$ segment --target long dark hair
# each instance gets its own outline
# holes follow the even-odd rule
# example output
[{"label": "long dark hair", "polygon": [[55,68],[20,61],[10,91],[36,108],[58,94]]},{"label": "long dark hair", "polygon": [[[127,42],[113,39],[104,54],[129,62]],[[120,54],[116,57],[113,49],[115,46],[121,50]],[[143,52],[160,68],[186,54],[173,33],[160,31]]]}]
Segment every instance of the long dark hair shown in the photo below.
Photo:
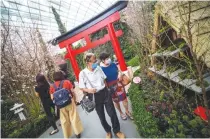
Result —
[{"label": "long dark hair", "polygon": [[38,73],[36,77],[36,82],[38,87],[45,85],[49,86],[49,84],[44,75],[40,73]]}]

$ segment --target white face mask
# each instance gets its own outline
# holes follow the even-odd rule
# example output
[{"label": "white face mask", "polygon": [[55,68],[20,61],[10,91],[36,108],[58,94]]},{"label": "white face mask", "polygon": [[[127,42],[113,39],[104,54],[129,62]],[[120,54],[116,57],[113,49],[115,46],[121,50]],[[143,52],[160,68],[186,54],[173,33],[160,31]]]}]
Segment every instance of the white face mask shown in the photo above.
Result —
[{"label": "white face mask", "polygon": [[105,64],[108,65],[110,65],[112,61],[110,57],[109,59],[105,60]]}]

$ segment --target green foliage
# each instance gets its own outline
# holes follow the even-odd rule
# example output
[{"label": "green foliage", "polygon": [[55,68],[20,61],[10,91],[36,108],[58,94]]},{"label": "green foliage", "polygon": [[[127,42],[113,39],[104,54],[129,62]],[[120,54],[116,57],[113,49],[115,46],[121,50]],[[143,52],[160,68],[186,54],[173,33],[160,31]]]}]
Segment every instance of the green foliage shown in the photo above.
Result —
[{"label": "green foliage", "polygon": [[136,56],[127,62],[128,66],[133,66],[131,67],[139,66],[139,60],[138,56]]},{"label": "green foliage", "polygon": [[135,76],[139,76],[140,72],[140,70],[139,69],[135,71],[133,75],[135,78]]},{"label": "green foliage", "polygon": [[155,52],[160,53],[161,53],[166,50],[162,48],[159,49]]},{"label": "green foliage", "polygon": [[185,42],[181,41],[182,42],[177,42],[172,44],[172,45],[167,48],[167,51],[173,51],[179,48],[181,49],[187,44]]},{"label": "green foliage", "polygon": [[190,107],[189,108],[186,100],[176,100],[174,104],[172,97],[163,89],[161,89],[155,93],[155,86],[149,87],[153,85],[147,79],[142,77],[142,82],[141,86],[135,84],[131,84],[131,86],[128,91],[129,91],[129,95],[132,105],[134,120],[137,126],[139,132],[142,137],[171,138],[178,138],[193,137],[200,138],[205,137],[209,137],[209,133],[205,131],[210,131],[203,121],[198,117],[194,116]]},{"label": "green foliage", "polygon": [[9,138],[37,138],[41,134],[47,129],[50,127],[50,124],[46,116],[44,115],[40,115],[38,118],[34,119],[33,120],[29,122],[25,125],[19,128],[16,127],[11,134],[8,135]]},{"label": "green foliage", "polygon": [[107,33],[108,33],[106,28],[104,28],[102,29],[97,31],[90,35],[91,42],[92,41],[94,41],[104,37]]},{"label": "green foliage", "polygon": [[152,114],[145,109],[146,104],[144,99],[143,97],[144,93],[148,93],[143,91],[145,90],[141,90],[141,88],[139,88],[139,85],[133,84],[131,84],[131,87],[129,89],[129,94],[132,104],[133,114],[135,122],[137,126],[139,132],[142,137],[158,137],[159,133],[157,125],[157,121],[152,117]]},{"label": "green foliage", "polygon": [[185,136],[183,133],[180,133],[176,134],[176,137],[179,138],[186,138],[186,134]]},{"label": "green foliage", "polygon": [[168,73],[172,73],[179,69],[179,66],[175,65],[176,66],[167,66],[166,69],[167,74]]},{"label": "green foliage", "polygon": [[[78,55],[77,54],[76,59],[81,70],[82,69],[85,67],[84,59],[83,61],[84,54],[83,53]],[[83,46],[79,44],[76,48],[77,49],[81,48]]]},{"label": "green foliage", "polygon": [[9,120],[10,120],[14,117],[18,117],[15,115],[14,114],[11,110],[10,112],[10,108],[12,108],[14,104],[14,101],[12,100],[7,99],[6,101],[5,99],[1,105],[1,120],[6,120],[4,121]]},{"label": "green foliage", "polygon": [[127,61],[134,57],[136,52],[136,47],[134,45],[136,44],[132,44],[129,39],[129,37],[132,35],[130,34],[132,30],[127,24],[127,23],[120,21],[119,21],[115,23],[115,30],[117,30],[121,29],[123,32],[123,37],[122,35],[119,39],[120,44],[123,54],[124,57],[126,61]]},{"label": "green foliage", "polygon": [[189,125],[193,128],[194,128],[198,125],[197,124],[196,120],[192,119],[194,120],[189,121]]},{"label": "green foliage", "polygon": [[184,130],[184,126],[181,124],[182,125],[178,125],[178,131],[180,131],[180,132]]},{"label": "green foliage", "polygon": [[[205,80],[203,81],[204,87],[208,87],[210,85],[209,82],[208,82]],[[200,86],[200,83],[197,79],[196,84],[198,86]]]},{"label": "green foliage", "polygon": [[160,94],[160,101],[163,101],[165,92],[164,91],[163,89]]},{"label": "green foliage", "polygon": [[175,132],[173,128],[169,128],[167,132],[168,133],[171,135],[173,135]]},{"label": "green foliage", "polygon": [[168,47],[167,50],[168,51],[173,51],[177,49],[174,45],[172,45]]},{"label": "green foliage", "polygon": [[60,33],[63,34],[67,32],[65,27],[62,22],[60,18],[60,15],[59,15],[54,7],[52,7],[52,9],[56,22],[57,22]]},{"label": "green foliage", "polygon": [[209,129],[205,128],[204,127],[201,131],[202,134],[206,134],[209,133]]},{"label": "green foliage", "polygon": [[1,122],[1,133],[2,135],[0,136],[4,138],[9,137],[7,136],[11,133],[18,127],[19,123],[20,122],[14,121],[11,122],[3,120]]},{"label": "green foliage", "polygon": [[156,66],[156,70],[159,71],[163,68],[162,64],[157,64]]},{"label": "green foliage", "polygon": [[135,52],[134,54],[135,48],[132,44],[131,46],[130,43],[123,41],[122,42],[120,37],[119,41],[120,40],[122,50],[123,54],[124,57],[127,62],[129,60],[133,57],[135,57]]},{"label": "green foliage", "polygon": [[188,121],[189,119],[190,118],[186,115],[185,115],[181,118],[185,121]]},{"label": "green foliage", "polygon": [[[130,38],[129,31],[129,27],[126,23],[121,21],[117,21],[114,25],[115,30],[120,30],[120,28],[123,32],[123,36],[122,36],[118,38],[123,54],[124,57],[126,61],[130,60],[131,58],[135,56],[135,48],[131,43],[128,38],[129,36]],[[108,42],[90,50],[93,54],[94,52],[97,57],[101,52],[106,52],[110,54],[111,55],[115,54],[114,53],[112,46],[112,43],[110,41]],[[106,28],[104,28],[90,35],[91,42],[92,41],[93,41],[103,38],[108,32]]]},{"label": "green foliage", "polygon": [[165,26],[160,29],[159,32],[161,34],[165,32],[170,29],[172,28],[168,25],[169,26]]},{"label": "green foliage", "polygon": [[178,44],[178,48],[182,49],[185,45],[186,47],[186,43],[185,42],[181,42]]},{"label": "green foliage", "polygon": [[75,78],[76,80],[74,73],[73,75],[73,70],[71,64],[69,60],[66,60],[68,67],[68,72],[69,70],[68,75],[68,79],[71,81],[75,81]]},{"label": "green foliage", "polygon": [[[202,130],[204,131],[208,130],[208,128],[205,124],[204,121],[201,120],[200,117],[194,117],[194,115],[190,113],[186,113],[186,115],[184,114],[186,109],[182,109],[184,108],[180,109],[176,110],[178,111],[172,110],[172,113],[169,115],[171,116],[164,119],[169,123],[169,128],[164,136],[167,137],[172,137],[183,138],[189,135],[189,136],[196,137],[196,138],[199,137],[199,138],[204,137],[209,137],[208,132],[202,132]],[[180,106],[183,107],[184,107],[184,105]]]},{"label": "green foliage", "polygon": [[178,75],[182,80],[187,79],[192,79],[192,75],[193,76],[190,72],[185,71],[178,74]]}]

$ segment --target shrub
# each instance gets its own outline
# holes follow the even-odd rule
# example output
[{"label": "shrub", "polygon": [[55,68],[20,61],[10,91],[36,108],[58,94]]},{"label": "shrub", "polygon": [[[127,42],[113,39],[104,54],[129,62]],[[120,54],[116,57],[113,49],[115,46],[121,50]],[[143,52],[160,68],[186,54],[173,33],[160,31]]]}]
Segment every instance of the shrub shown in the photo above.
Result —
[{"label": "shrub", "polygon": [[[174,99],[171,93],[167,92],[163,89],[158,89],[148,80],[141,74],[140,75],[143,80],[141,85],[136,84],[132,83],[129,89],[129,95],[132,105],[134,120],[135,124],[136,123],[139,134],[143,137],[150,138],[184,138],[188,137],[201,138],[206,138],[210,136],[208,131],[210,131],[206,123],[199,118],[201,117],[196,116],[192,113],[192,109],[188,102],[184,98],[175,100]],[[139,74],[139,70],[133,74]]]},{"label": "shrub", "polygon": [[16,128],[17,130],[17,128],[19,124],[19,122],[15,121],[9,122],[8,124],[8,121],[2,120],[1,123],[1,134],[2,132],[1,137],[4,138],[8,137],[8,135],[14,131]]},{"label": "shrub", "polygon": [[134,119],[138,129],[138,131],[142,137],[158,137],[159,133],[157,125],[157,121],[152,117],[152,114],[145,109],[145,101],[143,97],[142,98],[144,91],[140,89],[139,90],[139,85],[133,84],[131,84],[131,87],[129,89],[129,94],[132,104],[133,113]]},{"label": "shrub", "polygon": [[140,72],[140,69],[139,69],[135,71],[133,75],[135,78],[135,76],[139,76]]},{"label": "shrub", "polygon": [[1,120],[5,120],[5,121],[9,120],[13,120],[19,118],[17,114],[16,116],[13,111],[10,111],[10,108],[12,108],[15,102],[13,101],[15,100],[11,100],[7,99],[6,100],[5,99],[1,105]]},{"label": "shrub", "polygon": [[126,63],[128,64],[126,65],[134,67],[135,66],[139,66],[139,60],[138,56],[136,56],[134,57]]},{"label": "shrub", "polygon": [[40,134],[41,134],[50,127],[50,124],[46,116],[44,115],[45,114],[41,115],[37,118],[28,123],[24,126],[21,128],[16,128],[11,134],[10,133],[8,137],[11,138],[34,138],[40,136]]}]

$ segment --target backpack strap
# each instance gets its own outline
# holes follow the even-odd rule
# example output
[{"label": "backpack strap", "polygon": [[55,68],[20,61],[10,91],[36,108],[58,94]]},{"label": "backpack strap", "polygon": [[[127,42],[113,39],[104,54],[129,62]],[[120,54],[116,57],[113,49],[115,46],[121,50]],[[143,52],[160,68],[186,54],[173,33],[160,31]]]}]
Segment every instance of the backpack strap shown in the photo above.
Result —
[{"label": "backpack strap", "polygon": [[[64,80],[60,81],[59,87],[62,88],[63,86]],[[53,85],[53,86],[55,90],[58,88],[55,84],[54,82]]]},{"label": "backpack strap", "polygon": [[[84,70],[82,71],[83,73],[83,77],[84,75],[92,88],[93,88],[93,86],[89,79],[88,78]],[[95,95],[93,93],[93,100],[91,101],[95,101]]]},{"label": "backpack strap", "polygon": [[64,81],[63,79],[60,83],[59,87],[62,88],[63,86]]},{"label": "backpack strap", "polygon": [[53,87],[56,91],[57,88],[55,84],[56,83],[53,83]]}]

